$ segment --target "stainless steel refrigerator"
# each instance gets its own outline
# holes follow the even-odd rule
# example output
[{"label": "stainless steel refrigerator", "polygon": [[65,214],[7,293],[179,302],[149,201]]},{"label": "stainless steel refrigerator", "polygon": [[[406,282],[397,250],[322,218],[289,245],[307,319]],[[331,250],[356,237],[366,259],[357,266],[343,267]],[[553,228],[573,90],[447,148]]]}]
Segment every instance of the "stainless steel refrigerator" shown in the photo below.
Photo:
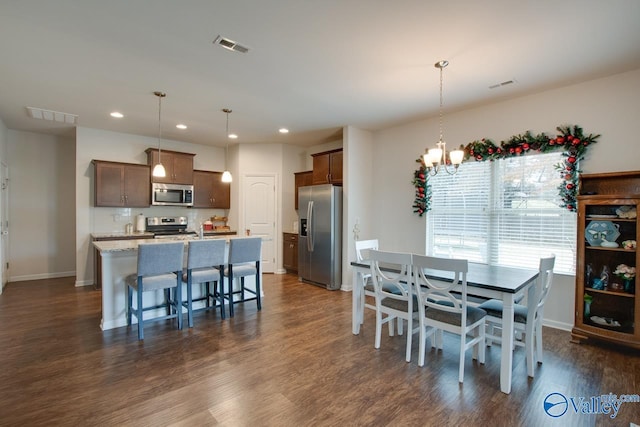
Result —
[{"label": "stainless steel refrigerator", "polygon": [[298,271],[301,281],[324,287],[330,290],[335,290],[341,288],[341,269],[342,259],[341,255],[342,241],[342,188],[327,184],[311,186],[300,187],[298,192],[300,225],[299,230],[299,243]]}]

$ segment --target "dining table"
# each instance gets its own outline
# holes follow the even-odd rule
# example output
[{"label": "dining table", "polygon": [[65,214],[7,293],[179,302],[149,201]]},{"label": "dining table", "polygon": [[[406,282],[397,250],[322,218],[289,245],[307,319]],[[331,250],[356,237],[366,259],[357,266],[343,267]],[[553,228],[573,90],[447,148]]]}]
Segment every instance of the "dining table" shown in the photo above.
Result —
[{"label": "dining table", "polygon": [[[532,314],[535,309],[535,282],[539,274],[537,270],[493,265],[473,262],[469,262],[467,277],[467,295],[488,299],[500,299],[503,304],[500,379],[500,390],[507,395],[511,392],[512,369],[513,365],[514,325],[514,307],[516,296],[527,293],[527,300],[528,312]],[[365,289],[361,285],[363,275],[370,274],[370,265],[366,260],[362,262],[352,262],[353,278],[352,305],[352,333],[358,335],[364,314],[363,293]],[[433,277],[444,280],[452,279],[450,277],[443,277],[441,272],[433,272]]]}]

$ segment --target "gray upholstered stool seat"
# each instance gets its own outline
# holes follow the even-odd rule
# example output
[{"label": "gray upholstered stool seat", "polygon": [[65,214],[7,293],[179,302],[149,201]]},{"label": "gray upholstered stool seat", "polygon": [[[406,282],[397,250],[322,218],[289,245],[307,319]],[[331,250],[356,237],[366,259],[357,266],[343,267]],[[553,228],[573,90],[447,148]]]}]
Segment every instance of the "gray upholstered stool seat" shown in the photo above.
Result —
[{"label": "gray upholstered stool seat", "polygon": [[[189,242],[188,250],[187,269],[182,275],[182,279],[187,285],[187,301],[182,303],[187,309],[189,327],[193,327],[193,301],[205,301],[205,306],[201,309],[208,309],[220,306],[221,318],[225,317],[223,284],[221,278],[221,272],[224,268],[224,260],[226,245],[226,241],[222,239],[213,239],[209,240],[193,240]],[[200,284],[204,287],[201,298],[193,299],[193,286]],[[213,283],[213,290],[210,288]]]},{"label": "gray upholstered stool seat", "polygon": [[[125,282],[127,286],[127,304],[126,308],[127,320],[127,326],[132,324],[132,315],[136,316],[138,323],[138,340],[144,340],[144,321],[177,318],[178,328],[182,329],[181,295],[184,246],[183,242],[149,243],[138,245],[137,264],[137,272],[126,277]],[[143,307],[143,292],[164,290],[164,303]],[[166,315],[145,320],[142,312],[166,307]],[[136,292],[137,300],[135,310],[133,306],[133,291]],[[173,298],[170,292],[173,291]]]}]

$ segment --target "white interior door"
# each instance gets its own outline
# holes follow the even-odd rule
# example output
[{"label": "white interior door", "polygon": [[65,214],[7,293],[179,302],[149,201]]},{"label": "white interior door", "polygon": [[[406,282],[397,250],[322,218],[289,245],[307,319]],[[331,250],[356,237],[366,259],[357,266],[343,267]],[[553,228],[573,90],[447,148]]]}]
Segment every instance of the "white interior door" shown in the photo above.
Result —
[{"label": "white interior door", "polygon": [[245,232],[249,229],[252,236],[260,236],[264,238],[262,246],[262,255],[261,268],[263,272],[270,273],[274,273],[276,264],[276,213],[275,209],[276,203],[276,193],[275,176],[271,175],[246,175],[244,178],[243,192],[244,208],[244,226],[245,230],[239,230]]}]

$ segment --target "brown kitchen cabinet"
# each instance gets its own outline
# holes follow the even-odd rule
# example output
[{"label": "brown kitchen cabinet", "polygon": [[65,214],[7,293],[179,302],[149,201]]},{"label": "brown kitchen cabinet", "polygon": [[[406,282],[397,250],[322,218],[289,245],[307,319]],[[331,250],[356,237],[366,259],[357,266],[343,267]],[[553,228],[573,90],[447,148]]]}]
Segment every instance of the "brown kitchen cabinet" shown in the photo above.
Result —
[{"label": "brown kitchen cabinet", "polygon": [[298,188],[300,187],[313,185],[313,171],[305,171],[299,172],[294,173],[295,181],[294,200],[294,206],[297,211],[298,207]]},{"label": "brown kitchen cabinet", "polygon": [[149,165],[132,164],[98,160],[94,160],[94,178],[95,196],[94,205],[98,207],[150,207],[151,199],[150,176],[151,174]]},{"label": "brown kitchen cabinet", "polygon": [[159,157],[159,149],[149,148],[145,151],[147,154],[148,164],[152,169],[158,162],[158,156],[162,164],[165,168],[166,173],[166,177],[152,177],[153,182],[161,183],[182,184],[193,185],[193,160],[194,154],[178,152],[166,150],[161,150],[161,153]]},{"label": "brown kitchen cabinet", "polygon": [[289,272],[298,272],[298,234],[285,232],[283,235],[283,268]]},{"label": "brown kitchen cabinet", "polygon": [[571,333],[573,342],[579,342],[591,338],[640,349],[640,302],[635,276],[629,282],[615,275],[617,267],[623,265],[637,268],[640,261],[640,253],[629,241],[637,242],[640,238],[640,226],[638,222],[637,213],[640,206],[640,171],[634,172],[591,174],[583,174],[580,179],[580,194],[578,198],[578,205],[575,312],[575,322]]},{"label": "brown kitchen cabinet", "polygon": [[343,179],[343,148],[329,151],[313,154],[313,184],[333,184],[342,185]]},{"label": "brown kitchen cabinet", "polygon": [[230,209],[230,183],[225,183],[221,181],[222,172],[195,170],[193,172],[194,196],[193,208],[207,208]]}]

